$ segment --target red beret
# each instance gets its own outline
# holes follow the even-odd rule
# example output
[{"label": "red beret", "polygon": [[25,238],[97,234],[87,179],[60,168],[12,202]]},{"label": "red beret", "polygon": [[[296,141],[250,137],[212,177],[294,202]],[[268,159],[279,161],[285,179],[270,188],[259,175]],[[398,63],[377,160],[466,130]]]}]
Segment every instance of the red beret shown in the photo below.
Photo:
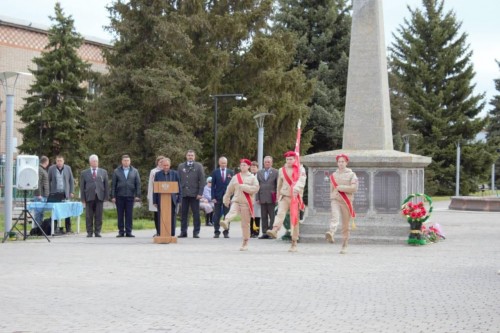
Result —
[{"label": "red beret", "polygon": [[251,161],[248,159],[240,159],[240,163],[244,163],[248,165],[249,166],[251,166]]},{"label": "red beret", "polygon": [[289,151],[285,153],[284,156],[285,157],[296,157],[296,153],[293,151]]},{"label": "red beret", "polygon": [[343,154],[340,154],[336,156],[336,161],[340,160],[338,159],[342,157],[346,160],[347,163],[349,160],[349,159],[347,155]]}]

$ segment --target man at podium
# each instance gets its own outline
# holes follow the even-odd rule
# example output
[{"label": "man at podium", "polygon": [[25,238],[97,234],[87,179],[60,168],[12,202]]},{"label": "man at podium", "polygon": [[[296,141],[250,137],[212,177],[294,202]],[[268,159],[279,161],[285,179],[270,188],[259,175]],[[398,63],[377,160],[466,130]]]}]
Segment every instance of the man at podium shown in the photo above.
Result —
[{"label": "man at podium", "polygon": [[[171,164],[171,160],[168,158],[163,158],[160,163],[161,171],[156,172],[154,179],[155,182],[164,181],[172,182],[173,181],[178,183],[179,193],[172,193],[171,196],[172,200],[171,205],[172,205],[171,214],[171,236],[175,236],[176,222],[176,206],[180,203],[181,197],[181,192],[180,179],[177,171],[170,169]],[[157,207],[159,216],[161,216],[160,208],[161,206],[161,193],[153,193],[153,204]]]}]

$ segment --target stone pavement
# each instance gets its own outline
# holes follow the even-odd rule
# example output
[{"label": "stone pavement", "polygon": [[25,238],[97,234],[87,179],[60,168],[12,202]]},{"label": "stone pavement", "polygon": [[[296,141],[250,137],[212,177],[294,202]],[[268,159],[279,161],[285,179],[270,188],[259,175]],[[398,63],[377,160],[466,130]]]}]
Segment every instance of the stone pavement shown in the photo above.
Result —
[{"label": "stone pavement", "polygon": [[339,255],[340,244],[314,243],[299,244],[299,253],[287,253],[288,244],[277,240],[251,240],[249,252],[240,252],[241,232],[239,223],[232,225],[231,239],[213,239],[211,227],[203,227],[200,239],[180,239],[178,244],[152,244],[152,231],[136,231],[136,238],[115,238],[115,234],[105,234],[102,239],[86,238],[85,234],[52,238],[51,244],[44,239],[0,243],[0,284],[2,288],[0,307],[0,332],[308,332],[500,332],[500,213],[488,213],[448,211],[445,203],[438,203],[430,221],[442,224],[447,237],[445,241],[421,247],[411,247],[404,244],[352,244],[347,255]]}]

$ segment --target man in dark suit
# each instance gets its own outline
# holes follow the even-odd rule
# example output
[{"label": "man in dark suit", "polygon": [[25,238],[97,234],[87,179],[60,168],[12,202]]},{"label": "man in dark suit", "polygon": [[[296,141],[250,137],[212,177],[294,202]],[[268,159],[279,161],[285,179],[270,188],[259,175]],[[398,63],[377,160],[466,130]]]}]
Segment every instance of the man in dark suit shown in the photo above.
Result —
[{"label": "man in dark suit", "polygon": [[257,204],[260,204],[261,210],[261,227],[262,235],[258,239],[266,239],[271,238],[266,234],[267,230],[272,230],[275,216],[276,192],[277,188],[278,170],[272,168],[273,160],[269,155],[264,158],[264,168],[257,172],[257,179],[260,185],[259,191],[257,193],[255,199]]},{"label": "man in dark suit", "polygon": [[[163,158],[160,163],[162,170],[156,173],[154,179],[155,182],[160,181],[166,181],[173,182],[171,181],[177,182],[179,187],[179,191],[181,191],[180,180],[178,173],[174,170],[170,170],[171,164],[171,160],[168,158]],[[180,202],[181,196],[181,193],[171,193],[171,236],[175,236],[176,222],[176,207]],[[157,206],[159,218],[161,215],[161,195],[158,193],[153,193],[153,203],[156,208]]]},{"label": "man in dark suit", "polygon": [[200,220],[200,200],[203,196],[203,192],[205,184],[205,178],[203,166],[199,163],[195,161],[195,152],[192,150],[188,150],[186,154],[186,162],[182,163],[178,166],[178,173],[180,178],[182,202],[181,207],[181,231],[179,238],[187,237],[189,207],[191,208],[193,216],[193,238],[199,238],[199,234],[201,225]]},{"label": "man in dark suit", "polygon": [[[212,200],[214,203],[214,212],[212,221],[214,226],[214,238],[219,238],[220,234],[220,220],[222,215],[226,215],[230,208],[223,205],[223,198],[226,191],[228,185],[234,175],[233,170],[227,168],[227,158],[223,156],[219,158],[219,168],[215,169],[212,173],[212,185],[211,189],[212,193]],[[224,238],[229,238],[229,229],[223,231]]]},{"label": "man in dark suit", "polygon": [[82,171],[80,179],[80,195],[82,203],[86,208],[86,223],[87,237],[92,237],[94,231],[95,237],[101,237],[100,233],[101,233],[103,213],[103,202],[108,199],[109,192],[108,177],[107,171],[101,168],[98,168],[98,155],[90,155],[89,160],[90,168]]},{"label": "man in dark suit", "polygon": [[[74,197],[74,179],[72,171],[70,166],[64,164],[64,158],[61,154],[56,157],[56,164],[49,167],[48,172],[50,193],[64,193],[65,199],[69,199]],[[69,217],[65,219],[65,224],[66,232],[71,234],[71,221]],[[59,225],[59,229],[62,234],[62,225]]]},{"label": "man in dark suit", "polygon": [[112,202],[116,204],[118,219],[118,225],[119,233],[116,237],[135,237],[132,233],[133,224],[132,226],[134,200],[135,201],[140,201],[141,189],[140,177],[138,170],[131,166],[131,160],[129,155],[122,155],[122,165],[115,169],[113,173],[111,192]]}]

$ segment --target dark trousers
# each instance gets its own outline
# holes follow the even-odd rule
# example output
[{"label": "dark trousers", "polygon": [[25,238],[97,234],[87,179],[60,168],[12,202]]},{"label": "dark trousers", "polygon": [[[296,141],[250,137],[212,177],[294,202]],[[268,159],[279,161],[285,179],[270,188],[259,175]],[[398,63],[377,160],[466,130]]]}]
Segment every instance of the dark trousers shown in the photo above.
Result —
[{"label": "dark trousers", "polygon": [[160,218],[159,213],[160,212],[156,211],[154,213],[154,219],[155,227],[157,235],[160,235],[161,230],[160,229]]},{"label": "dark trousers", "polygon": [[181,235],[187,235],[188,223],[188,218],[189,208],[191,208],[193,216],[193,235],[199,235],[201,225],[200,220],[200,204],[199,200],[195,197],[182,197],[181,218]]},{"label": "dark trousers", "polygon": [[[175,236],[176,224],[176,207],[174,203],[172,201],[171,214],[171,236]],[[158,236],[159,235],[161,234],[161,214],[160,207],[158,207],[158,212],[155,212],[155,224]]]},{"label": "dark trousers", "polygon": [[261,203],[261,228],[260,228],[262,235],[265,235],[267,230],[272,230],[275,217],[275,204],[273,203]]},{"label": "dark trousers", "polygon": [[223,203],[222,199],[220,199],[214,204],[214,208],[212,221],[214,228],[214,233],[216,234],[220,234],[220,220],[222,215],[225,215],[224,216],[228,213],[229,209],[229,207],[224,206]]},{"label": "dark trousers", "polygon": [[[65,224],[66,232],[71,232],[71,221],[70,217],[66,217],[68,218],[65,218]],[[56,230],[59,227],[61,230],[61,232],[63,228],[62,224],[60,225],[58,225],[58,220],[54,220],[55,228]]]},{"label": "dark trousers", "polygon": [[119,234],[123,235],[124,234],[131,234],[133,225],[132,226],[133,215],[134,197],[125,197],[117,196],[116,199],[116,204],[118,219],[118,224]]},{"label": "dark trousers", "polygon": [[86,229],[88,234],[92,234],[93,231],[96,235],[101,233],[103,213],[103,201],[99,200],[96,195],[95,200],[89,201],[86,202]]}]

